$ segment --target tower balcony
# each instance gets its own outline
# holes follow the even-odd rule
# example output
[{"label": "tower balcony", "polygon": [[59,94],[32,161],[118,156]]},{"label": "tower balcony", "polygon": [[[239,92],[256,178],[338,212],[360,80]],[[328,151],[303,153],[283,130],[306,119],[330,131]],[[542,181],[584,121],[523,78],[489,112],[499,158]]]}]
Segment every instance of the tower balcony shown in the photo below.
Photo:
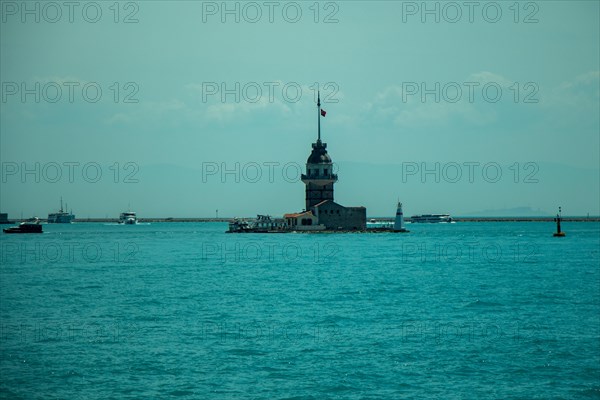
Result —
[{"label": "tower balcony", "polygon": [[337,174],[319,175],[310,175],[302,174],[301,177],[302,182],[306,184],[308,183],[312,183],[318,185],[324,185],[337,182],[338,178]]}]

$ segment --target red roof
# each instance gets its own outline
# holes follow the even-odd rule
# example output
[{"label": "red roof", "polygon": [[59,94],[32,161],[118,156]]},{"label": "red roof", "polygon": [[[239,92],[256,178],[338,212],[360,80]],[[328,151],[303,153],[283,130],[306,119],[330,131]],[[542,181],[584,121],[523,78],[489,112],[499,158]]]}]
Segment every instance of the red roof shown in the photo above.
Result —
[{"label": "red roof", "polygon": [[296,218],[300,216],[306,215],[307,214],[311,214],[309,215],[313,216],[311,211],[307,211],[299,213],[284,214],[284,218]]}]

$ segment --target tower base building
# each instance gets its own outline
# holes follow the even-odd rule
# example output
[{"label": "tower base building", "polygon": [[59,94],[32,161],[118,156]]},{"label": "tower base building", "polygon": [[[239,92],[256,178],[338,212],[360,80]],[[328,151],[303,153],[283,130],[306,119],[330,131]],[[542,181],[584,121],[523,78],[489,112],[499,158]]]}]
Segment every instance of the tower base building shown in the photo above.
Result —
[{"label": "tower base building", "polygon": [[315,215],[319,223],[325,226],[326,229],[331,230],[366,230],[366,208],[361,206],[359,207],[345,207],[331,200],[325,200],[311,208],[311,212]]}]

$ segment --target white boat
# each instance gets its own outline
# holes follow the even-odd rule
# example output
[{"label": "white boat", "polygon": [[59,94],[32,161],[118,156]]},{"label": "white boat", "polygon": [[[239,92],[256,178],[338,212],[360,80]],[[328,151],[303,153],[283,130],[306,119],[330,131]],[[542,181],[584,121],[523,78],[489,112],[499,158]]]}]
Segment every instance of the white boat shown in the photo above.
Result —
[{"label": "white boat", "polygon": [[370,219],[372,220],[367,221],[367,229],[390,229],[393,227],[393,223],[388,221],[379,221],[375,219]]},{"label": "white boat", "polygon": [[124,212],[120,214],[119,223],[122,224],[137,224],[137,219],[136,214],[135,212],[127,211],[129,212]]},{"label": "white boat", "polygon": [[410,218],[412,223],[451,223],[452,219],[450,215],[446,214],[424,214],[420,215],[415,215]]}]

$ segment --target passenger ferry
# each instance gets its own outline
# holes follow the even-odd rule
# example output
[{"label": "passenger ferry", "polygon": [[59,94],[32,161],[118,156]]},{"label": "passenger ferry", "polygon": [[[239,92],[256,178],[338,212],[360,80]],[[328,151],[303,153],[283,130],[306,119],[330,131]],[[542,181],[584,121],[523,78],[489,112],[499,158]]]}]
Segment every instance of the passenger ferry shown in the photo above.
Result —
[{"label": "passenger ferry", "polygon": [[119,224],[133,224],[131,225],[137,224],[137,220],[136,213],[134,212],[129,211],[127,212],[120,213]]},{"label": "passenger ferry", "polygon": [[[58,213],[52,213],[48,214],[48,217],[47,222],[50,223],[71,223],[75,219],[75,215],[72,214],[63,209],[62,203],[62,199],[61,197],[60,204],[60,209]],[[65,208],[67,208],[66,205]]]},{"label": "passenger ferry", "polygon": [[412,223],[453,223],[451,216],[447,214],[424,214],[422,215],[413,215],[410,219]]}]

